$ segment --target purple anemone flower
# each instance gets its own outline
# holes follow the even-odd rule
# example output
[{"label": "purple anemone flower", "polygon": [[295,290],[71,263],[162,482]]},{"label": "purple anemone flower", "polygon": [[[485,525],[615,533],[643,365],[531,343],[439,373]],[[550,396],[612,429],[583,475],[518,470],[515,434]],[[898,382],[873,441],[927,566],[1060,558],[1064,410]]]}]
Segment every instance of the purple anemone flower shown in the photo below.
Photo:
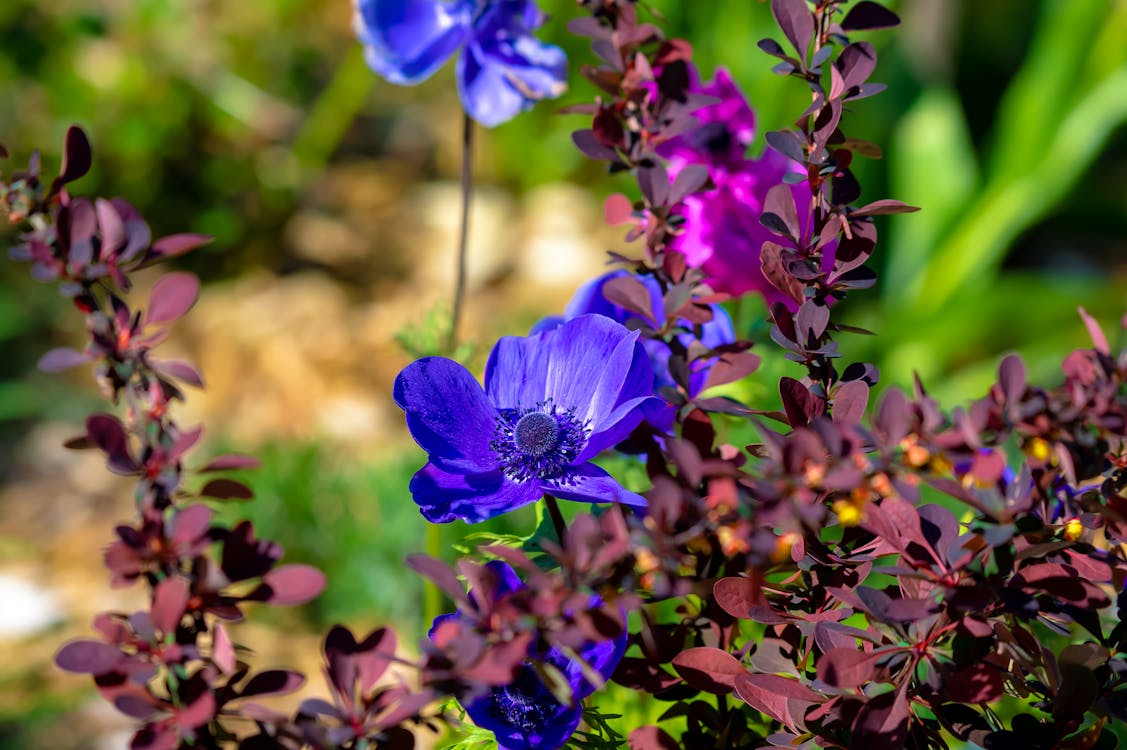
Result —
[{"label": "purple anemone flower", "polygon": [[[573,706],[561,704],[543,684],[532,667],[526,664],[519,666],[514,679],[509,685],[495,687],[483,696],[465,706],[466,712],[478,726],[494,732],[500,750],[554,750],[563,746],[578,727],[582,716],[582,701],[596,690],[584,676],[579,663],[570,659],[553,647],[538,659],[553,665],[564,675],[571,689]],[[576,654],[605,680],[609,679],[625,652],[627,636],[624,631],[618,638],[608,641],[588,642],[576,649]],[[492,561],[486,565],[498,576],[498,584],[491,594],[493,600],[527,587],[507,563]],[[430,632],[431,636],[442,621],[461,618],[461,612],[436,617]],[[598,596],[592,596],[592,604],[600,603]]]},{"label": "purple anemone flower", "polygon": [[625,489],[590,459],[626,438],[642,419],[642,409],[653,400],[653,371],[648,357],[638,340],[639,334],[604,316],[586,315],[534,336],[502,338],[495,346],[486,365],[484,390],[464,366],[444,357],[427,357],[411,363],[398,375],[393,388],[394,401],[405,411],[408,428],[418,444],[428,453],[429,462],[413,477],[409,487],[424,516],[432,522],[465,521],[475,523],[533,502],[545,494],[580,502],[615,502],[644,507],[646,499]]},{"label": "purple anemone flower", "polygon": [[460,49],[464,49],[456,67],[458,89],[465,111],[476,121],[488,128],[508,121],[541,99],[558,97],[566,88],[566,55],[560,48],[539,42],[531,34],[545,19],[533,0],[354,0],[354,30],[365,47],[366,62],[375,72],[394,84],[413,85],[429,77]]},{"label": "purple anemone flower", "polygon": [[[556,316],[543,319],[533,328],[533,333],[548,330],[580,315],[595,314],[606,316],[625,325],[630,321],[640,319],[637,314],[609,301],[604,294],[604,287],[611,280],[628,275],[628,271],[622,269],[606,273],[588,282],[579,288],[566,307],[562,317]],[[713,319],[701,326],[701,336],[698,340],[689,332],[679,334],[680,341],[687,347],[694,339],[710,349],[737,341],[735,331],[730,317],[725,309],[716,303],[710,306]],[[675,382],[669,372],[668,362],[670,355],[669,347],[661,340],[642,338],[642,344],[650,358],[654,371],[654,393],[665,387],[675,387]],[[663,327],[666,319],[660,286],[654,276],[637,276],[650,294],[653,323]],[[646,420],[661,431],[671,430],[674,419],[674,410],[669,404],[655,401],[645,409]],[[689,396],[695,398],[704,388],[713,359],[709,358],[693,362],[689,385]],[[685,328],[691,328],[691,323],[684,322]]]},{"label": "purple anemone flower", "polygon": [[[669,171],[672,179],[689,164],[706,165],[715,188],[688,196],[683,203],[682,211],[686,219],[684,231],[672,243],[673,248],[683,253],[689,265],[703,269],[711,288],[735,296],[754,291],[763,294],[769,303],[780,301],[796,311],[798,303],[772,285],[762,273],[760,254],[763,243],[779,239],[759,223],[768,191],[784,181],[786,174],[801,170],[789,158],[768,147],[757,160],[745,157],[755,133],[755,116],[744,95],[726,70],[718,68],[713,83],[701,84],[695,69],[690,92],[719,100],[694,111],[699,126],[661,145],[659,152],[669,160]],[[804,236],[813,230],[808,208],[812,199],[808,184],[804,181],[791,186]],[[832,267],[832,250],[825,253],[825,269]]]}]

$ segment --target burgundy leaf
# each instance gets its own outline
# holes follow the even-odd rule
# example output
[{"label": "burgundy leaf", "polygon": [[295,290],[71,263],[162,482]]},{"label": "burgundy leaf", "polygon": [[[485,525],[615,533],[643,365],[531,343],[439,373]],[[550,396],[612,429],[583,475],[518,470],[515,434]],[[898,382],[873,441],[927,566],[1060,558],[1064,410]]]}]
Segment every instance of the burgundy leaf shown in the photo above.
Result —
[{"label": "burgundy leaf", "polygon": [[295,564],[279,567],[263,575],[263,585],[269,588],[269,594],[262,600],[277,606],[285,606],[303,604],[315,598],[324,590],[326,583],[325,575],[319,570],[311,566]]},{"label": "burgundy leaf", "polygon": [[77,640],[64,645],[55,655],[55,664],[62,670],[75,673],[99,675],[108,673],[114,670],[123,656],[118,647],[104,642],[87,640]]},{"label": "burgundy leaf", "polygon": [[305,676],[299,672],[287,670],[274,669],[261,672],[257,674],[249,680],[239,693],[241,698],[263,695],[276,695],[289,693],[301,687],[306,681]]},{"label": "burgundy leaf", "polygon": [[602,292],[607,301],[626,309],[654,325],[653,301],[647,288],[635,275],[623,275],[611,279],[602,286]]},{"label": "burgundy leaf", "polygon": [[899,17],[893,12],[870,0],[863,0],[852,6],[841,23],[842,30],[849,31],[866,30],[896,27],[900,22]]},{"label": "burgundy leaf", "polygon": [[779,382],[780,393],[789,424],[795,428],[804,426],[822,413],[824,408],[823,402],[811,393],[807,387],[800,382],[790,377],[782,377]]},{"label": "burgundy leaf", "polygon": [[425,555],[413,554],[406,557],[407,565],[428,579],[457,603],[466,602],[466,594],[455,573],[447,564]]},{"label": "burgundy leaf", "polygon": [[891,199],[879,199],[849,212],[850,218],[859,217],[917,212],[921,208],[906,204],[900,201]]},{"label": "burgundy leaf", "polygon": [[847,45],[839,54],[839,58],[835,62],[835,66],[841,73],[844,87],[848,89],[859,86],[866,81],[875,69],[877,58],[874,48],[867,42],[858,42]]},{"label": "burgundy leaf", "polygon": [[261,467],[261,461],[251,456],[236,454],[226,454],[215,458],[210,461],[202,467],[196,470],[199,473],[205,473],[231,470],[254,469]]},{"label": "burgundy leaf", "polygon": [[583,154],[597,161],[618,161],[618,156],[616,151],[600,142],[592,129],[575,130],[571,135],[573,142]]},{"label": "burgundy leaf", "polygon": [[[799,721],[808,706],[825,700],[817,692],[793,679],[773,674],[747,674],[736,678],[735,691],[737,696],[751,707],[787,726],[793,732],[800,733]],[[797,709],[798,717],[794,716]]]},{"label": "burgundy leaf", "polygon": [[638,184],[649,207],[654,208],[666,206],[670,201],[670,185],[668,172],[659,162],[651,166],[637,168],[636,175]]},{"label": "burgundy leaf", "polygon": [[814,17],[805,0],[771,0],[771,9],[776,21],[786,37],[797,52],[800,60],[805,60],[807,52],[814,35]]},{"label": "burgundy leaf", "polygon": [[113,415],[100,413],[89,416],[86,421],[87,436],[92,443],[108,455],[110,469],[118,473],[130,474],[137,470],[138,466],[130,455],[127,436],[123,424]]},{"label": "burgundy leaf", "polygon": [[620,193],[616,193],[607,197],[604,206],[604,215],[606,223],[612,226],[620,225],[630,222],[632,218],[633,208],[632,202],[624,195]]},{"label": "burgundy leaf", "polygon": [[92,154],[89,141],[85,133],[80,127],[73,125],[68,128],[65,139],[64,154],[59,175],[52,184],[51,193],[55,193],[66,184],[76,180],[88,173],[92,165]]},{"label": "burgundy leaf", "polygon": [[1021,399],[1025,392],[1027,384],[1025,365],[1018,355],[1008,355],[999,366],[999,383],[1007,403],[1015,403]]},{"label": "burgundy leaf", "polygon": [[741,380],[755,371],[759,366],[761,359],[757,354],[746,352],[731,352],[721,355],[710,367],[703,390],[717,386]]},{"label": "burgundy leaf", "polygon": [[630,732],[628,739],[628,750],[679,750],[680,744],[661,728],[651,725],[636,728]]},{"label": "burgundy leaf", "polygon": [[987,662],[979,662],[967,668],[949,674],[944,677],[943,694],[945,699],[961,703],[974,704],[991,703],[1001,697],[1005,691],[1005,675],[997,665]]},{"label": "burgundy leaf", "polygon": [[906,680],[899,689],[879,695],[869,700],[858,713],[853,724],[852,745],[867,750],[901,750],[905,745],[908,733],[909,709],[906,693],[910,681]]},{"label": "burgundy leaf", "polygon": [[863,416],[867,407],[870,389],[868,385],[862,380],[853,380],[842,384],[835,393],[833,404],[833,419],[836,424],[858,424]]},{"label": "burgundy leaf", "polygon": [[182,360],[149,360],[153,368],[159,373],[201,389],[205,387],[205,381],[199,371],[189,362]]},{"label": "burgundy leaf", "polygon": [[154,589],[150,617],[153,624],[159,631],[166,634],[175,633],[187,606],[190,594],[189,582],[185,579],[178,576],[166,578],[156,585]]},{"label": "burgundy leaf", "polygon": [[194,729],[207,723],[215,716],[217,709],[214,693],[208,691],[200,694],[192,703],[176,712],[177,723],[184,728]]},{"label": "burgundy leaf", "polygon": [[64,347],[50,350],[38,360],[38,369],[49,373],[62,371],[89,362],[92,358],[88,355],[73,349]]},{"label": "burgundy leaf", "polygon": [[764,212],[772,215],[782,222],[783,231],[779,233],[797,240],[801,235],[801,229],[794,199],[794,195],[790,186],[785,184],[779,184],[772,187],[767,193],[764,204]]},{"label": "burgundy leaf", "polygon": [[237,666],[236,654],[235,649],[225,626],[218,622],[214,625],[213,633],[212,660],[223,674],[229,674],[234,672]]},{"label": "burgundy leaf", "polygon": [[727,652],[716,648],[706,647],[697,647],[684,651],[673,658],[672,665],[677,673],[692,687],[714,694],[726,694],[734,688],[736,678],[747,673],[746,669],[737,659]]},{"label": "burgundy leaf", "polygon": [[146,316],[146,322],[151,325],[172,322],[184,315],[195,303],[199,295],[200,283],[194,275],[184,272],[172,272],[158,279],[151,292],[149,306]]},{"label": "burgundy leaf", "polygon": [[1078,312],[1087,328],[1096,350],[1106,355],[1110,354],[1110,347],[1107,338],[1098,322],[1082,307],[1078,307]]},{"label": "burgundy leaf", "polygon": [[750,610],[762,598],[759,592],[759,587],[754,579],[742,577],[727,577],[716,581],[713,587],[713,596],[717,604],[730,615],[738,619],[749,619]]},{"label": "burgundy leaf", "polygon": [[842,688],[856,688],[873,679],[878,661],[886,656],[886,652],[879,650],[863,652],[850,647],[832,649],[822,654],[817,663],[817,671],[818,679],[832,686]]},{"label": "burgundy leaf", "polygon": [[377,629],[367,636],[357,647],[355,658],[359,671],[360,689],[364,694],[370,691],[392,662],[397,646],[397,637],[395,631],[387,627]]},{"label": "burgundy leaf", "polygon": [[208,481],[200,491],[200,495],[222,500],[248,500],[254,497],[253,489],[242,483],[228,478],[219,478]]},{"label": "burgundy leaf", "polygon": [[698,191],[706,185],[710,179],[708,167],[698,164],[692,164],[684,167],[678,174],[674,181],[670,191],[669,202],[673,204],[679,203],[687,196]]},{"label": "burgundy leaf", "polygon": [[170,539],[174,542],[180,544],[187,543],[202,538],[208,531],[213,513],[206,505],[197,504],[179,508],[176,512],[171,523]]},{"label": "burgundy leaf", "polygon": [[761,248],[760,261],[764,276],[775,288],[797,302],[802,303],[804,285],[787,270],[782,259],[782,254],[785,248],[777,243],[765,242]]},{"label": "burgundy leaf", "polygon": [[181,233],[161,238],[152,243],[152,251],[155,256],[161,259],[165,259],[181,255],[194,249],[210,243],[213,238],[207,235],[188,233]]}]

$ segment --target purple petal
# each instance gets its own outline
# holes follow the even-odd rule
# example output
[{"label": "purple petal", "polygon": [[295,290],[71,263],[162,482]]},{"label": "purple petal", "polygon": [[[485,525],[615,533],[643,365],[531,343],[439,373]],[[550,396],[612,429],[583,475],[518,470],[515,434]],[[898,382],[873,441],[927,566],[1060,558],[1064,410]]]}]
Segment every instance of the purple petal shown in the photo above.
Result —
[{"label": "purple petal", "polygon": [[621,325],[603,316],[587,315],[573,319],[554,332],[554,337],[544,342],[548,347],[549,366],[545,385],[547,395],[551,396],[560,408],[573,408],[579,420],[590,420],[594,433],[610,426],[607,419],[619,404],[630,398],[652,395],[652,368],[644,351],[637,343],[639,332],[629,332]]},{"label": "purple petal", "polygon": [[405,411],[407,424],[413,438],[429,454],[430,460],[445,471],[477,473],[493,469],[499,464],[490,446],[498,416],[497,412],[487,399],[483,390],[468,370],[456,362],[442,357],[428,357],[413,362],[400,372],[394,384],[393,395],[396,404]]},{"label": "purple petal", "polygon": [[584,462],[625,440],[644,418],[651,414],[661,417],[665,416],[664,407],[669,405],[660,398],[647,396],[632,399],[619,406],[605,418],[601,426],[589,438],[587,444],[576,458],[575,464]]},{"label": "purple petal", "polygon": [[[621,635],[611,640],[595,642],[590,642],[578,650],[578,656],[598,673],[604,680],[608,680],[617,667],[627,647],[627,634],[624,630]],[[583,676],[581,667],[575,661],[569,661],[564,671],[575,690],[577,700],[582,700],[595,691],[595,687]]]},{"label": "purple petal", "polygon": [[603,503],[616,502],[633,506],[644,507],[648,504],[645,498],[624,488],[604,470],[593,464],[588,463],[568,468],[568,473],[557,479],[545,481],[542,490],[560,499],[582,502]]},{"label": "purple petal", "polygon": [[520,408],[531,408],[544,401],[547,396],[546,381],[549,364],[549,347],[546,343],[557,334],[558,328],[554,328],[526,337],[502,337],[494,346],[485,368],[485,391],[490,402],[499,409]]},{"label": "purple petal", "polygon": [[444,472],[432,463],[428,463],[413,476],[410,485],[410,490],[424,517],[435,523],[444,523],[459,519],[469,523],[476,523],[536,501],[544,493],[539,482],[515,483],[498,471],[481,474],[452,474]]},{"label": "purple petal", "polygon": [[431,75],[448,60],[469,37],[472,3],[464,0],[452,3],[435,0],[356,0],[353,26],[358,37],[365,46],[365,57],[368,64],[375,72],[394,84],[407,85],[418,83]]}]

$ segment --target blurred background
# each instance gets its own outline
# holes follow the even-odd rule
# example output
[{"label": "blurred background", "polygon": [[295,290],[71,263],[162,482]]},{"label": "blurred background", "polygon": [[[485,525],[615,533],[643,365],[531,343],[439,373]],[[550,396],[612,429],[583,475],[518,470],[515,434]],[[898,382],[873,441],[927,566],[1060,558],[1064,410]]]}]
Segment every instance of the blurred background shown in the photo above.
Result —
[{"label": "blurred background", "polygon": [[[264,4],[199,0],[6,0],[0,6],[0,139],[13,153],[7,171],[41,148],[50,174],[67,125],[81,123],[94,143],[95,167],[72,192],[122,196],[140,208],[157,235],[189,230],[214,235],[216,242],[178,262],[205,279],[203,297],[167,347],[200,363],[209,386],[181,410],[181,422],[207,425],[207,454],[229,449],[258,453],[266,465],[245,477],[259,493],[255,502],[225,509],[228,518],[250,517],[295,560],[317,564],[330,575],[327,593],[303,611],[257,611],[235,638],[256,643],[256,664],[301,666],[318,681],[317,642],[329,623],[402,625],[407,642],[422,631],[422,587],[401,558],[424,547],[425,526],[406,489],[421,461],[390,398],[390,384],[413,350],[427,350],[448,309],[457,223],[460,113],[451,64],[418,88],[392,87],[367,71],[351,32],[348,0],[276,0]],[[841,340],[847,359],[876,362],[887,384],[908,385],[915,370],[948,408],[984,393],[1004,351],[1020,351],[1037,381],[1056,382],[1062,355],[1088,341],[1075,309],[1082,304],[1114,335],[1127,305],[1127,4],[1119,0],[900,0],[901,29],[867,34],[882,58],[874,78],[890,90],[856,104],[846,121],[849,135],[881,145],[885,158],[856,165],[866,200],[895,196],[924,210],[879,224],[878,286],[848,302],[842,319],[880,334]],[[138,607],[137,590],[110,591],[99,557],[116,521],[131,517],[130,489],[105,473],[97,456],[64,452],[60,445],[99,404],[87,372],[43,376],[34,363],[48,347],[80,342],[80,322],[62,298],[30,279],[22,266],[4,262],[0,271],[0,748],[123,748],[128,727],[90,691],[88,680],[58,673],[49,662],[59,643],[88,633],[93,612]],[[567,48],[572,62],[572,91],[493,131],[479,131],[466,331],[468,364],[479,368],[497,335],[522,334],[543,314],[558,313],[578,284],[600,272],[607,248],[631,253],[618,231],[602,225],[602,198],[629,185],[581,157],[569,140],[584,118],[556,114],[559,105],[590,100],[595,92],[574,72],[589,59],[585,43],[568,37],[564,23],[576,13],[573,0],[539,0],[552,17],[541,37]],[[802,86],[769,73],[773,61],[754,47],[773,27],[766,2],[652,0],[670,33],[691,39],[704,75],[728,66],[758,113],[757,153],[765,131],[784,127],[807,104]],[[764,343],[765,367],[738,394],[769,409],[776,375],[793,372],[768,342],[763,304],[753,299],[732,308],[742,332]],[[447,527],[436,540],[449,558],[466,528]],[[491,529],[527,533],[534,519],[519,513]]]}]

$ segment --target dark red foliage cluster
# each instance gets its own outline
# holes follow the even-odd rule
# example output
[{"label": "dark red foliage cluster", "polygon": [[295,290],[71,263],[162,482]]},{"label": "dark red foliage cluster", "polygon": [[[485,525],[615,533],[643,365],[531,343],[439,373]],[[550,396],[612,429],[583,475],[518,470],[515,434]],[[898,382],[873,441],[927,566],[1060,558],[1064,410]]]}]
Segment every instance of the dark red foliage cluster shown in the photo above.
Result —
[{"label": "dark red foliage cluster", "polygon": [[[252,467],[251,459],[224,455],[189,473],[182,462],[202,433],[176,426],[168,406],[203,380],[190,364],[152,359],[151,350],[195,300],[199,286],[188,274],[170,273],[157,281],[142,311],[128,305],[129,273],[204,241],[188,234],[151,242],[145,224],[125,202],[72,199],[63,187],[91,166],[86,137],[72,129],[61,174],[49,187],[40,184],[37,165],[0,183],[7,215],[28,227],[14,257],[33,262],[36,277],[57,282],[86,319],[89,342],[84,351],[57,350],[43,359],[48,370],[92,361],[106,396],[125,407],[124,418],[94,414],[73,446],[99,448],[112,471],[136,477],[137,520],[119,528],[105,555],[114,586],[144,584],[152,594],[148,610],[98,616],[99,640],[73,641],[57,654],[61,668],[91,674],[108,701],[140,722],[133,747],[410,748],[414,730],[448,720],[436,702],[451,695],[465,702],[511,680],[527,659],[564,704],[572,699],[540,654],[616,637],[628,628],[631,647],[612,680],[667,704],[659,726],[628,728],[630,748],[942,748],[957,740],[993,748],[1113,748],[1112,723],[1126,719],[1127,582],[1127,355],[1113,353],[1098,325],[1082,312],[1095,344],[1063,359],[1063,384],[1047,389],[1029,384],[1019,358],[1004,359],[991,392],[967,407],[944,412],[918,381],[911,395],[891,388],[869,409],[877,369],[863,362],[841,366],[837,334],[856,330],[837,320],[838,301],[876,281],[866,264],[877,242],[874,215],[915,210],[891,199],[855,206],[862,192],[850,164],[880,151],[841,130],[846,105],[877,93],[874,48],[849,35],[898,23],[894,15],[874,2],[771,0],[785,43],[765,39],[758,45],[811,91],[811,104],[790,130],[768,134],[768,144],[797,162],[815,200],[800,207],[785,184],[772,191],[760,222],[777,236],[759,257],[766,277],[795,303],[773,305],[771,339],[802,369],[778,382],[782,411],[756,410],[727,398],[696,396],[688,380],[697,359],[712,360],[711,386],[752,376],[759,361],[745,341],[712,351],[683,338],[708,320],[718,296],[670,245],[685,221],[678,204],[710,183],[707,171],[688,167],[672,181],[657,149],[693,125],[693,111],[706,102],[689,92],[691,47],[640,21],[634,0],[579,0],[589,16],[572,23],[601,61],[582,72],[601,92],[595,103],[571,108],[593,118],[573,139],[583,152],[637,178],[637,199],[617,196],[606,205],[611,223],[629,223],[642,257],[612,259],[659,282],[667,323],[653,327],[650,294],[635,277],[621,278],[605,287],[608,299],[640,315],[642,334],[668,344],[678,412],[674,434],[660,439],[644,427],[631,437],[652,483],[644,516],[611,509],[578,516],[518,548],[494,543],[452,566],[420,555],[408,563],[447,594],[461,613],[421,640],[417,663],[396,656],[397,637],[383,628],[359,639],[339,625],[324,639],[329,700],[308,699],[290,716],[258,704],[259,697],[295,690],[304,678],[286,670],[252,671],[225,629],[247,603],[294,604],[316,596],[325,582],[309,567],[279,564],[279,545],[256,538],[251,525],[219,526],[208,503],[250,497],[247,486],[226,477],[197,483],[193,475]],[[720,437],[732,419],[752,421],[761,437],[754,445],[727,445]],[[496,597],[499,580],[485,559],[504,559],[528,586]],[[583,735],[577,747],[612,747]],[[675,740],[670,719],[686,726]]]}]

